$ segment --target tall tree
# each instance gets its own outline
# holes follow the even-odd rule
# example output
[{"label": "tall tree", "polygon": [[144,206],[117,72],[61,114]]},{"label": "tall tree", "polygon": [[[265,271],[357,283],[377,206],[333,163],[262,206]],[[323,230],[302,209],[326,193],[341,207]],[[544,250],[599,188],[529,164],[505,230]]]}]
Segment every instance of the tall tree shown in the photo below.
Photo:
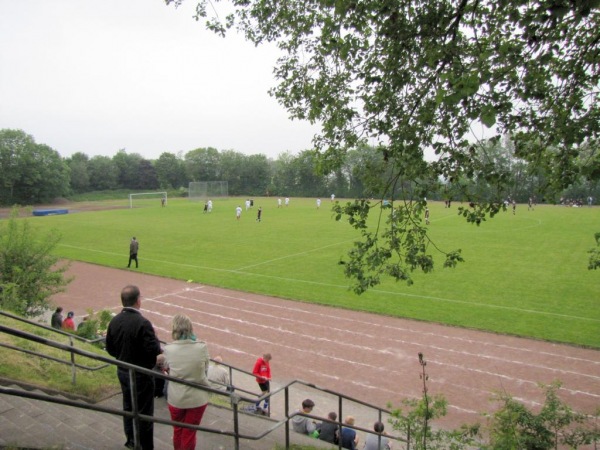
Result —
[{"label": "tall tree", "polygon": [[269,186],[269,191],[270,195],[281,196],[295,196],[294,186],[295,184],[292,163],[294,156],[289,152],[285,152],[278,155],[277,159],[272,164],[272,173],[271,182]]},{"label": "tall tree", "polygon": [[221,180],[219,170],[220,156],[217,149],[211,147],[207,148],[200,148],[190,151],[185,154],[184,162],[186,174],[190,181],[217,181]]},{"label": "tall tree", "polygon": [[220,152],[220,171],[222,180],[228,182],[229,195],[246,195],[251,194],[246,188],[242,179],[242,174],[246,160],[246,156],[244,154],[231,150],[229,150]]},{"label": "tall tree", "polygon": [[314,152],[305,150],[301,152],[293,158],[291,165],[293,180],[293,186],[292,190],[295,195],[307,197],[318,197],[327,196],[326,179],[322,175],[317,172],[317,161]]},{"label": "tall tree", "polygon": [[253,155],[245,156],[245,162],[242,166],[242,182],[245,187],[245,191],[250,195],[262,196],[266,194],[271,176],[271,167],[268,158],[262,154],[257,154]]},{"label": "tall tree", "polygon": [[112,159],[118,170],[118,176],[117,178],[119,187],[127,189],[138,189],[142,188],[143,181],[140,172],[140,163],[143,159],[143,157],[136,153],[128,154],[123,148],[114,155]]},{"label": "tall tree", "polygon": [[[388,189],[394,189],[399,181],[444,178],[450,185],[483,170],[472,151],[471,130],[486,126],[488,136],[507,134],[515,137],[517,157],[543,168],[547,174],[545,190],[559,190],[573,182],[582,168],[575,164],[580,145],[598,136],[600,121],[598,94],[600,51],[598,0],[398,0],[392,1],[370,0],[230,0],[234,13],[209,16],[208,26],[220,34],[237,26],[252,43],[275,42],[283,52],[274,71],[279,83],[271,92],[293,117],[321,124],[321,132],[314,140],[325,173],[340,165],[344,154],[362,142],[374,143],[389,168]],[[418,220],[402,231],[392,223],[380,232],[368,233],[364,220],[373,204],[359,200],[338,210],[366,233],[350,256],[358,270],[351,275],[362,279],[358,291],[379,282],[379,274],[410,280],[410,272],[417,268],[431,270],[424,251],[427,236]],[[463,213],[469,222],[477,223],[500,210],[501,204],[483,201]],[[420,218],[428,185],[413,191],[415,202],[406,202],[397,216]],[[214,12],[211,0],[199,0],[197,7],[198,19]],[[446,265],[453,266],[457,260],[457,252],[447,252]],[[379,263],[360,269],[363,258]],[[437,159],[430,165],[424,155],[432,153]],[[424,256],[425,264],[420,264],[414,255]],[[165,0],[167,4],[178,4],[184,0]]]},{"label": "tall tree", "polygon": [[119,173],[118,168],[111,158],[104,156],[95,156],[88,162],[88,170],[90,181],[90,188],[94,190],[108,190],[118,188],[118,175]]},{"label": "tall tree", "polygon": [[153,190],[159,188],[159,183],[156,169],[150,160],[149,160],[143,158],[138,161],[138,170],[139,178],[138,182],[137,189],[142,189]]},{"label": "tall tree", "polygon": [[69,168],[56,151],[44,144],[37,144],[33,137],[20,130],[2,129],[0,133],[0,176],[1,180],[0,189],[0,203],[5,204],[37,204],[46,202],[65,195],[69,192]]},{"label": "tall tree", "polygon": [[187,184],[186,182],[183,161],[177,155],[167,152],[163,152],[160,156],[154,163],[160,187],[164,189],[169,188],[178,188]]},{"label": "tall tree", "polygon": [[85,153],[78,152],[65,160],[70,169],[71,173],[71,188],[74,192],[79,193],[85,192],[89,190],[90,180],[89,182],[88,166],[89,158]]}]

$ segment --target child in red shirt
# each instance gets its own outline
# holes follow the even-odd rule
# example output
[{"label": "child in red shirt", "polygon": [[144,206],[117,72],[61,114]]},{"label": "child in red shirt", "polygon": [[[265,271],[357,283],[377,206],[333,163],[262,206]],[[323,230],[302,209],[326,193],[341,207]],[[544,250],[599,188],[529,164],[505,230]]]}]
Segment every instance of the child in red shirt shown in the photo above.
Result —
[{"label": "child in red shirt", "polygon": [[[271,372],[269,363],[272,358],[271,353],[267,353],[260,357],[256,361],[252,372],[255,377],[263,395],[269,392],[270,388]],[[269,405],[269,400],[267,397],[264,401],[264,409],[268,411]],[[258,409],[260,406],[260,401],[255,404]]]}]

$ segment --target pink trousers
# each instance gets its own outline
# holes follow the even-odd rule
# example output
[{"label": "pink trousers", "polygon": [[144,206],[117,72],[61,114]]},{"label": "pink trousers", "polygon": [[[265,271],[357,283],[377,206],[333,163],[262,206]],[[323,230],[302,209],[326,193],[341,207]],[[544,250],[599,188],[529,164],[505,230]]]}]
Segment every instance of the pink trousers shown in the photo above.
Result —
[{"label": "pink trousers", "polygon": [[[168,404],[171,417],[171,420],[193,425],[200,425],[204,413],[207,407],[207,404],[194,408],[180,409]],[[186,428],[182,427],[174,426],[173,439],[173,444],[174,450],[195,450],[196,444],[196,430]]]}]

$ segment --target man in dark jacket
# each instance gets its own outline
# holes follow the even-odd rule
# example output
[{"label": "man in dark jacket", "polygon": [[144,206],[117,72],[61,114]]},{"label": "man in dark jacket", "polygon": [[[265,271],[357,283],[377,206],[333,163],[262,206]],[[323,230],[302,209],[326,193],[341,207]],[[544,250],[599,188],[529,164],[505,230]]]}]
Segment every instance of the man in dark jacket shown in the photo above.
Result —
[{"label": "man in dark jacket", "polygon": [[63,318],[62,314],[63,308],[59,306],[52,315],[51,318],[51,325],[53,328],[60,329],[62,328],[63,320]]},{"label": "man in dark jacket", "polygon": [[130,253],[128,265],[128,269],[131,265],[131,262],[135,260],[136,268],[138,268],[138,256],[137,258],[139,247],[139,243],[136,239],[136,237],[133,237],[130,243]]},{"label": "man in dark jacket", "polygon": [[[141,295],[138,287],[130,285],[122,289],[121,296],[123,310],[110,321],[106,337],[106,349],[109,354],[121,361],[148,369],[152,369],[157,361],[157,357],[161,352],[160,343],[150,322],[141,315]],[[154,411],[154,377],[136,372],[135,376],[137,393],[137,401],[139,413],[152,416]],[[118,368],[117,374],[120,382],[123,396],[123,411],[132,411],[132,402],[129,369]],[[140,421],[140,442],[143,450],[153,450],[153,422]],[[133,419],[124,417],[124,429],[127,440],[125,447],[134,448],[134,440]]]}]

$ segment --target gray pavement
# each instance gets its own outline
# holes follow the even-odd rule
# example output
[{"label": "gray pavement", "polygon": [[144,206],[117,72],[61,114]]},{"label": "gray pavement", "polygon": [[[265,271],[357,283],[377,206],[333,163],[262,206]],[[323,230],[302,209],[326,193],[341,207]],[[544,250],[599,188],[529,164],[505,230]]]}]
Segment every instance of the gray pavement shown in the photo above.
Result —
[{"label": "gray pavement", "polygon": [[[56,449],[71,450],[102,450],[125,449],[121,417],[48,402],[23,398],[5,394],[0,396],[0,448]],[[210,405],[205,414],[202,425],[210,429],[231,431],[233,427],[231,410]],[[285,428],[279,428],[260,440],[244,439],[240,441],[240,449],[257,450],[273,450],[278,443],[282,448],[285,443]],[[198,449],[223,450],[236,448],[233,438],[218,433],[198,432]],[[256,436],[273,427],[275,422],[270,419],[252,415],[242,414],[239,421],[240,431],[247,435]],[[172,426],[155,424],[154,442],[156,450],[171,449]],[[290,432],[291,443],[315,445],[319,448],[331,448],[315,440]],[[157,399],[155,416],[169,419],[168,410],[164,399]],[[118,408],[121,403],[120,395],[99,403],[104,406]],[[13,385],[13,389],[21,389]]]},{"label": "gray pavement", "polygon": [[[29,399],[0,393],[0,448],[58,449],[69,450],[103,450],[124,449],[124,438],[121,418],[113,415],[37,400]],[[244,435],[257,437],[276,426],[278,421],[285,417],[284,409],[283,394],[274,396],[272,403],[271,417],[263,417],[252,414],[239,414],[239,430]],[[201,425],[216,431],[225,432],[233,432],[233,414],[231,409],[209,404]],[[278,444],[283,449],[285,445],[285,426],[280,426],[259,440],[242,439],[238,448],[252,450],[274,450]],[[198,432],[198,444],[196,448],[210,450],[226,450],[236,448],[234,439],[221,433]],[[332,396],[304,386],[296,385],[289,390],[291,399],[312,398],[317,405],[334,410],[332,403]],[[156,450],[171,449],[172,426],[155,423],[154,441]],[[327,449],[335,448],[321,441],[295,433],[290,429],[290,443],[307,445]],[[155,405],[155,416],[169,420],[169,414],[165,398],[158,398]],[[100,406],[121,409],[121,396],[117,395],[99,403]],[[23,390],[21,386],[9,385],[10,389]],[[355,408],[364,418],[367,408],[361,413]],[[365,437],[359,432],[362,442]],[[57,394],[56,398],[65,398]]]}]

